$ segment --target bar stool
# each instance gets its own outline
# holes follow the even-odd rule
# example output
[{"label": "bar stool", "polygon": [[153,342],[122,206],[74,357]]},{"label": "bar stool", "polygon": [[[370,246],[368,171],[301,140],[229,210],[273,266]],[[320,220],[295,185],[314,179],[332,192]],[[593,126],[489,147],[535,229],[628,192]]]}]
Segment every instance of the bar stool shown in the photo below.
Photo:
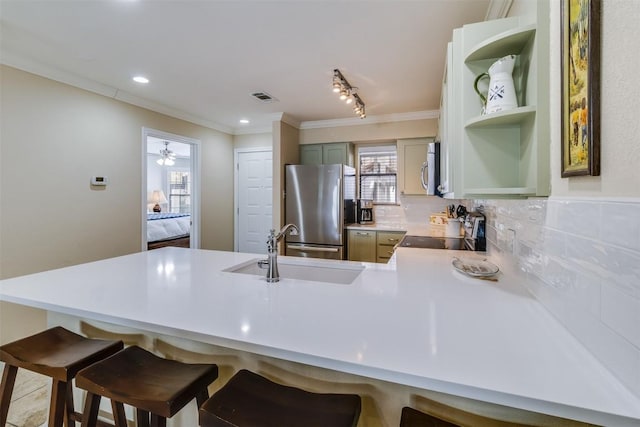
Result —
[{"label": "bar stool", "polygon": [[82,414],[75,412],[72,394],[72,380],[80,370],[111,355],[116,353],[124,347],[122,341],[113,341],[89,339],[76,334],[61,327],[55,327],[39,333],[4,345],[0,347],[0,361],[5,363],[0,391],[0,426],[5,426],[18,367],[24,369],[53,378],[48,426],[53,427],[63,426],[63,422],[67,425],[73,425],[71,421],[79,421],[83,418]]},{"label": "bar stool", "polygon": [[200,427],[251,427],[255,426],[268,427],[290,427],[294,426],[317,427],[355,427],[358,421],[361,407],[360,396],[352,394],[335,394],[313,393],[297,388],[278,384],[250,371],[243,369],[233,376],[230,381],[203,404],[200,410]]},{"label": "bar stool", "polygon": [[461,427],[457,424],[451,423],[414,409],[409,407],[403,407],[401,416],[400,427]]},{"label": "bar stool", "polygon": [[199,406],[203,404],[209,396],[207,388],[218,376],[218,367],[214,364],[188,364],[161,358],[137,346],[131,346],[106,359],[80,371],[76,377],[76,386],[87,391],[82,427],[96,427],[99,404],[102,396],[111,399],[113,405],[115,426],[120,427],[127,427],[127,421],[124,412],[124,403],[136,408],[138,427],[165,427],[167,419],[172,417],[188,403],[195,398]]}]

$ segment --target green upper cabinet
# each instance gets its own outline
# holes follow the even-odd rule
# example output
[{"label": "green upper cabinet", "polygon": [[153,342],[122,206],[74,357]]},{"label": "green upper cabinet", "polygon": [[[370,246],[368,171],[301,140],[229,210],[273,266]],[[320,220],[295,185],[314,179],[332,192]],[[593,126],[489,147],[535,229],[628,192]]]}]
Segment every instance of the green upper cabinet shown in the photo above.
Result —
[{"label": "green upper cabinet", "polygon": [[308,145],[300,145],[300,163],[307,165],[319,165],[323,163],[323,152],[321,144],[312,144]]},{"label": "green upper cabinet", "polygon": [[302,145],[300,147],[300,164],[344,164],[353,167],[354,165],[354,151],[353,144],[346,142],[344,143],[310,144]]},{"label": "green upper cabinet", "polygon": [[[546,196],[550,193],[549,116],[549,26],[548,22],[549,0],[536,1],[537,15],[506,18],[466,25],[455,31],[447,52],[447,65],[443,87],[444,95],[441,116],[442,190],[445,198],[488,198]],[[474,90],[475,77],[486,71],[496,61],[510,53],[517,56],[513,77],[518,100],[518,108],[490,114],[482,114],[482,102]],[[486,90],[486,85],[480,88]]]}]

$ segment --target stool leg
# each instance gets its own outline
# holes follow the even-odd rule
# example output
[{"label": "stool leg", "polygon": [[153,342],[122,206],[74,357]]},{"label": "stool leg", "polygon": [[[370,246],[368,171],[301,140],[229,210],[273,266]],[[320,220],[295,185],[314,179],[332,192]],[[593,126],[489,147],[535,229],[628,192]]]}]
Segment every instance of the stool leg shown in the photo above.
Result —
[{"label": "stool leg", "polygon": [[65,415],[66,397],[67,383],[56,379],[54,379],[52,385],[51,399],[49,413],[49,427],[62,427],[64,422]]},{"label": "stool leg", "polygon": [[75,423],[76,417],[73,396],[72,381],[66,382],[66,400],[65,404],[64,425],[66,427],[75,427]]},{"label": "stool leg", "polygon": [[0,426],[4,426],[7,422],[7,417],[17,372],[18,367],[6,364],[3,371],[2,382],[0,388]]},{"label": "stool leg", "polygon": [[208,401],[209,395],[208,391],[205,387],[205,389],[197,394],[196,397],[197,406],[198,410],[204,404],[207,399]]},{"label": "stool leg", "polygon": [[149,412],[140,409],[136,409],[137,421],[137,426],[140,427],[150,427],[150,417]]},{"label": "stool leg", "polygon": [[166,427],[166,418],[155,414],[151,412],[151,427]]},{"label": "stool leg", "polygon": [[101,396],[100,395],[96,395],[88,391],[85,398],[85,402],[84,411],[82,417],[82,427],[96,427],[98,415]]},{"label": "stool leg", "polygon": [[114,421],[116,427],[126,427],[128,426],[123,404],[112,399],[111,402]]}]

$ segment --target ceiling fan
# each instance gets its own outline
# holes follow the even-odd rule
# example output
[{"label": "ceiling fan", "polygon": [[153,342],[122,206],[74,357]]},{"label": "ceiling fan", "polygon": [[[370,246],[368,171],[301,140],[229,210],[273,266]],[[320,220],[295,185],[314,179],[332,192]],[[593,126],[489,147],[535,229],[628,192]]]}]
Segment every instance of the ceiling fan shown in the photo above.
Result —
[{"label": "ceiling fan", "polygon": [[160,150],[161,158],[157,160],[157,164],[164,166],[171,166],[175,164],[175,160],[176,156],[174,152],[168,149],[169,142],[164,140],[165,148]]}]

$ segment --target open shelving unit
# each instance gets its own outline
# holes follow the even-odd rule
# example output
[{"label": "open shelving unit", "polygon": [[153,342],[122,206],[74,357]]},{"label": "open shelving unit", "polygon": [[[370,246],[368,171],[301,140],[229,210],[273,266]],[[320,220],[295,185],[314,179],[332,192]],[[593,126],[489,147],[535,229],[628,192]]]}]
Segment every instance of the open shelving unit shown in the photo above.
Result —
[{"label": "open shelving unit", "polygon": [[[542,0],[537,3],[537,15],[506,18],[466,25],[454,32],[447,63],[447,104],[440,114],[446,116],[442,122],[446,125],[444,147],[447,159],[443,159],[444,168],[454,168],[443,172],[449,179],[445,197],[454,198],[470,197],[481,198],[548,196],[550,192],[548,110],[549,101],[548,78],[548,0]],[[481,115],[482,103],[473,87],[476,77],[487,70],[496,60],[511,54],[518,55],[513,75],[519,108]]]}]

